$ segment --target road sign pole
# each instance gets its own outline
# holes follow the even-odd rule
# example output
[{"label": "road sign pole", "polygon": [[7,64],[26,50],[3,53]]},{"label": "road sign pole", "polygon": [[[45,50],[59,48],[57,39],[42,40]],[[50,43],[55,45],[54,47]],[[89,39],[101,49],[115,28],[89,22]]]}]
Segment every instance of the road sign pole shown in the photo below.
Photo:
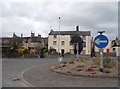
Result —
[{"label": "road sign pole", "polygon": [[78,59],[78,42],[77,44],[77,61]]},{"label": "road sign pole", "polygon": [[104,50],[100,49],[100,72],[103,72],[103,51]]},{"label": "road sign pole", "polygon": [[100,33],[100,35],[96,36],[94,40],[94,43],[96,47],[100,48],[100,72],[103,72],[103,66],[104,68],[103,63],[103,48],[105,48],[108,44],[109,41],[107,37],[101,34],[106,31],[100,31],[97,33]]}]

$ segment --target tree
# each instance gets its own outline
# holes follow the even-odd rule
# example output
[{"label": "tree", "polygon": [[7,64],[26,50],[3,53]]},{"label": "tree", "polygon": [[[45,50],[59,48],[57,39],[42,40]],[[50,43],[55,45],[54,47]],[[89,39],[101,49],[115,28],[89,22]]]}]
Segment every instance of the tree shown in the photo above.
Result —
[{"label": "tree", "polygon": [[16,49],[15,50],[20,47],[21,47],[22,43],[22,39],[14,34],[13,37],[10,42],[12,49]]},{"label": "tree", "polygon": [[45,53],[49,52],[48,51],[48,49],[44,47],[45,48],[41,48],[40,51],[40,58],[44,58],[45,57]]},{"label": "tree", "polygon": [[19,37],[15,35],[15,34],[14,32],[13,37],[10,41],[10,47],[11,45],[10,52],[10,57],[15,57],[20,56],[17,50],[20,46],[21,48],[22,43],[22,39]]},{"label": "tree", "polygon": [[73,44],[74,44],[74,54],[77,54],[77,42],[78,44],[78,54],[80,54],[83,49],[83,42],[82,38],[78,35],[75,35],[71,37],[71,39],[70,43]]}]

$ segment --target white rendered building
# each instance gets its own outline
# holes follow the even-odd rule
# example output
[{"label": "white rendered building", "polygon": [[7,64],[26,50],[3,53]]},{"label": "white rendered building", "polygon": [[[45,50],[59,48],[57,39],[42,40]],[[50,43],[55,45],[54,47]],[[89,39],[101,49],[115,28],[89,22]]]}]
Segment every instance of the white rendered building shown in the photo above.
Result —
[{"label": "white rendered building", "polygon": [[70,45],[71,37],[72,36],[78,34],[83,40],[84,41],[83,45],[83,49],[82,54],[87,54],[88,56],[91,52],[91,32],[89,31],[79,31],[79,27],[77,25],[76,30],[77,31],[62,31],[58,32],[60,31],[53,31],[52,29],[48,36],[48,51],[50,48],[54,48],[56,51],[57,52],[71,53],[72,55],[74,52],[74,47],[71,43]]}]

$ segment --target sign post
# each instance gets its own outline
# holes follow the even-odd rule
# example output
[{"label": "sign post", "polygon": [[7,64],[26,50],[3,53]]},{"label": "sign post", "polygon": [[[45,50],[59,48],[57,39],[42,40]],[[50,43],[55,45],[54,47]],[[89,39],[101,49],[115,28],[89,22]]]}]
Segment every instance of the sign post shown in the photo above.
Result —
[{"label": "sign post", "polygon": [[103,72],[103,49],[100,49],[100,72]]},{"label": "sign post", "polygon": [[103,48],[105,48],[108,44],[108,38],[106,36],[102,35],[102,33],[99,34],[101,35],[96,36],[94,40],[94,43],[96,47],[100,48],[100,72],[103,72]]},{"label": "sign post", "polygon": [[78,59],[78,48],[79,50],[78,46],[78,42],[77,45],[77,61]]}]

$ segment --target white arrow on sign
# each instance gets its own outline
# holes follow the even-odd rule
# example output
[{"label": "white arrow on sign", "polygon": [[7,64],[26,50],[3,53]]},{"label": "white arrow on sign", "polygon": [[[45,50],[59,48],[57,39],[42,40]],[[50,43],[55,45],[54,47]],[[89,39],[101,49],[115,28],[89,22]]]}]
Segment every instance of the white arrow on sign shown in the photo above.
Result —
[{"label": "white arrow on sign", "polygon": [[95,40],[95,43],[99,45],[101,43],[107,43],[107,40],[102,40],[99,39]]}]

